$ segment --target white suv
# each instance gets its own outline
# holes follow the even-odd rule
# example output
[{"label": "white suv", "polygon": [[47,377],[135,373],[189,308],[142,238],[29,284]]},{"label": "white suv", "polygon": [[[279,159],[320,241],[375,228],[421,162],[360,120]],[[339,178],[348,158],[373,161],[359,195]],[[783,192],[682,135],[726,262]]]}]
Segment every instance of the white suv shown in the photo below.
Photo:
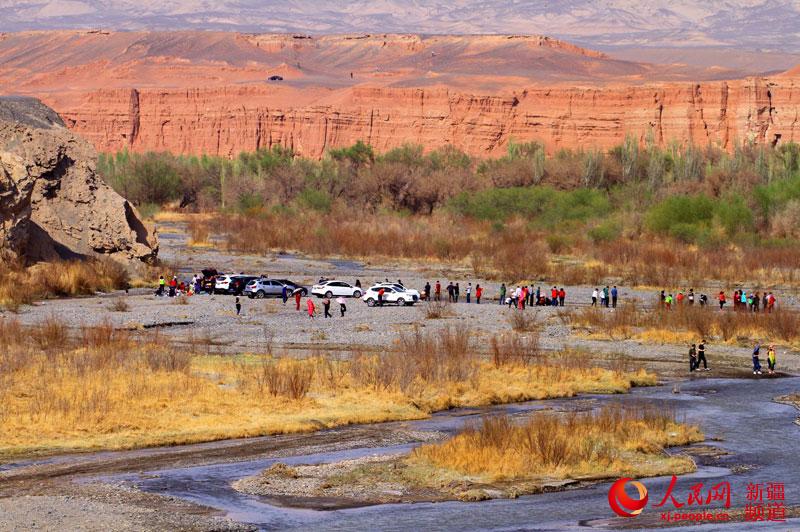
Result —
[{"label": "white suv", "polygon": [[319,297],[349,297],[358,298],[362,296],[362,292],[361,288],[357,287],[341,281],[329,280],[312,286],[311,293]]},{"label": "white suv", "polygon": [[404,305],[409,306],[413,305],[419,300],[420,296],[419,291],[412,289],[406,289],[398,285],[394,285],[389,283],[381,283],[368,289],[362,299],[368,306],[372,307],[378,304],[378,293],[380,289],[384,289],[383,299],[383,303],[391,303],[400,306]]}]

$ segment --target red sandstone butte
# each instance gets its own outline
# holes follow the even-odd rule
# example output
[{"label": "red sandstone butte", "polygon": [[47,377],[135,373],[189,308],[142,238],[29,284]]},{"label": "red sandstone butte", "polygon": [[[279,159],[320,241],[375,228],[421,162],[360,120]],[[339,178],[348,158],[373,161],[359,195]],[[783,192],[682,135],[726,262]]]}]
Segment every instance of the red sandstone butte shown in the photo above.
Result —
[{"label": "red sandstone butte", "polygon": [[[509,141],[542,141],[550,151],[565,148],[606,148],[619,143],[628,135],[665,144],[675,141],[718,145],[727,149],[747,140],[758,143],[800,141],[798,68],[777,76],[720,80],[735,73],[623,61],[542,36],[440,36],[386,35],[317,37],[193,32],[163,33],[35,32],[3,35],[0,44],[0,93],[14,90],[38,96],[60,113],[69,127],[93,142],[99,151],[129,150],[224,155],[282,144],[310,157],[321,157],[327,149],[364,141],[382,151],[407,143],[418,143],[429,149],[451,144],[477,157],[503,153]],[[285,80],[271,83],[266,78],[276,73]]]}]

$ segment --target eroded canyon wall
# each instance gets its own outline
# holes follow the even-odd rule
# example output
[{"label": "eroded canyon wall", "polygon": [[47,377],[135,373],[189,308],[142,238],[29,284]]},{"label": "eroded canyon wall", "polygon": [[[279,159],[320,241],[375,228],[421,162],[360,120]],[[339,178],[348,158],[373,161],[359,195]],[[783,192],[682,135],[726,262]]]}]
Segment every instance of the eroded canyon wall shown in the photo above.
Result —
[{"label": "eroded canyon wall", "polygon": [[150,150],[226,156],[280,144],[307,156],[319,157],[329,148],[349,145],[360,139],[383,151],[407,143],[418,143],[430,148],[451,144],[477,157],[503,153],[509,141],[542,141],[551,152],[561,148],[610,148],[631,134],[645,141],[649,136],[661,144],[690,141],[700,145],[715,144],[729,149],[746,139],[759,143],[800,141],[800,79],[777,77],[714,82],[592,88],[533,88],[504,96],[476,96],[442,88],[416,89],[355,87],[337,90],[260,86],[234,86],[204,89],[123,89],[41,96],[58,111],[72,130],[91,140],[100,151]]}]

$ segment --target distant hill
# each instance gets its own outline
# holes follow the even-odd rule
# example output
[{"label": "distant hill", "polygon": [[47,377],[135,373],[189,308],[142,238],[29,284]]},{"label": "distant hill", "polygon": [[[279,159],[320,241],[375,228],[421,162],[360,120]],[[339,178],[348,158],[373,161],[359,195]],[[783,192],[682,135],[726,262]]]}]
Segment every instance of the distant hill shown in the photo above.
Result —
[{"label": "distant hill", "polygon": [[632,45],[657,46],[734,46],[753,50],[800,51],[800,3],[796,0],[723,0],[714,2],[690,0],[544,0],[537,1],[509,0],[363,0],[332,2],[309,0],[182,0],[171,2],[159,0],[10,0],[1,2],[0,31],[65,28],[142,29],[209,29],[251,32],[305,32],[310,33],[381,32],[447,34],[500,33],[548,34],[592,47]]}]

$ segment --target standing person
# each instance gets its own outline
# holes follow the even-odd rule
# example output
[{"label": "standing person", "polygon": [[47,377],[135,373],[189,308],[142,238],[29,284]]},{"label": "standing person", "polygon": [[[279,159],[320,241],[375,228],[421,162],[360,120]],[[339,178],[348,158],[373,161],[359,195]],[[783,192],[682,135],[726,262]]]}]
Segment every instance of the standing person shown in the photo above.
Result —
[{"label": "standing person", "polygon": [[330,313],[330,309],[331,301],[329,298],[325,297],[322,301],[324,312],[324,318],[332,318],[332,316]]},{"label": "standing person", "polygon": [[762,301],[762,308],[763,312],[767,312],[768,308],[768,296],[766,290],[763,294]]},{"label": "standing person", "polygon": [[664,307],[666,298],[665,291],[663,290],[661,290],[660,295],[659,305],[662,309]]},{"label": "standing person", "polygon": [[476,304],[480,304],[483,290],[479,283],[478,285],[477,283],[475,292],[476,298]]},{"label": "standing person", "polygon": [[314,319],[315,311],[315,305],[312,299],[308,297],[307,302],[307,310],[309,318],[313,320]]},{"label": "standing person", "polygon": [[611,290],[612,307],[615,308],[617,307],[618,294],[618,290],[615,284]]},{"label": "standing person", "polygon": [[517,299],[519,292],[519,287],[515,288],[510,294],[508,298],[508,304],[509,308],[512,308],[512,306],[516,306]]},{"label": "standing person", "polygon": [[441,285],[439,281],[437,280],[435,284],[435,300],[440,302],[441,298]]},{"label": "standing person", "polygon": [[158,288],[156,292],[157,297],[158,296],[163,296],[165,288],[166,282],[162,274],[159,278],[158,284]]},{"label": "standing person", "polygon": [[689,351],[689,356],[690,372],[694,372],[698,365],[697,360],[697,353],[695,344],[691,344]]},{"label": "standing person", "polygon": [[770,314],[771,313],[775,305],[776,301],[776,299],[772,292],[769,292],[768,299],[768,305],[767,310]]},{"label": "standing person", "polygon": [[501,282],[501,285],[499,295],[499,304],[504,306],[505,302],[507,289],[505,284]]},{"label": "standing person", "polygon": [[378,306],[382,307],[383,305],[383,300],[385,292],[385,289],[381,286],[378,291]]},{"label": "standing person", "polygon": [[753,374],[762,374],[761,370],[761,366],[759,358],[760,354],[760,343],[757,342],[753,350],[752,356],[753,368]]},{"label": "standing person", "polygon": [[337,297],[336,302],[339,304],[340,312],[341,317],[345,317],[346,309],[347,311],[345,300],[344,298],[340,296],[341,297]]},{"label": "standing person", "polygon": [[551,290],[551,305],[553,306],[557,306],[558,304],[558,294],[559,292],[556,286],[552,286],[554,287]]},{"label": "standing person", "polygon": [[606,308],[609,308],[610,304],[610,290],[609,286],[604,287],[605,304]]},{"label": "standing person", "polygon": [[770,344],[768,348],[768,352],[767,359],[769,371],[767,372],[771,375],[775,373],[776,355],[775,348],[774,350],[774,345]]},{"label": "standing person", "polygon": [[458,282],[455,283],[454,292],[454,299],[455,303],[458,303],[458,301],[460,294],[460,287]]},{"label": "standing person", "polygon": [[704,371],[709,371],[707,364],[705,353],[705,340],[703,339],[698,347],[698,356],[696,366],[697,371],[700,371],[699,366],[702,361],[704,367]]},{"label": "standing person", "polygon": [[673,298],[672,294],[670,294],[666,296],[665,301],[665,305],[667,311],[671,310],[671,306],[672,304]]},{"label": "standing person", "polygon": [[360,279],[356,279],[355,283],[355,287],[361,289],[362,285],[361,284]]},{"label": "standing person", "polygon": [[240,298],[237,296],[235,299],[235,303],[236,315],[239,316],[241,311],[241,307]]},{"label": "standing person", "polygon": [[471,303],[471,298],[472,286],[469,282],[465,290],[466,298],[466,303],[469,304]]},{"label": "standing person", "polygon": [[748,310],[747,309],[748,299],[746,293],[746,291],[742,290],[740,294],[740,309],[744,311]]},{"label": "standing person", "polygon": [[424,289],[424,297],[425,301],[430,301],[431,293],[431,287],[430,283],[426,281],[426,283]]},{"label": "standing person", "polygon": [[295,291],[294,296],[295,296],[296,308],[297,311],[300,311],[301,299],[301,292],[299,289]]},{"label": "standing person", "polygon": [[693,288],[690,288],[687,299],[688,299],[688,303],[691,307],[692,306],[694,305],[695,297]]},{"label": "standing person", "polygon": [[758,292],[755,292],[753,296],[753,301],[752,306],[753,312],[758,312],[759,310],[760,303],[761,299]]},{"label": "standing person", "polygon": [[448,300],[450,303],[454,303],[454,286],[452,282],[449,282],[448,286],[447,287],[448,296]]},{"label": "standing person", "polygon": [[592,293],[592,301],[591,306],[593,307],[597,305],[598,295],[598,290],[599,289],[595,288]]},{"label": "standing person", "polygon": [[523,286],[521,292],[519,308],[524,309],[526,305],[528,297],[528,294],[529,290],[527,286]]},{"label": "standing person", "polygon": [[535,297],[535,303],[536,305],[540,305],[541,299],[541,287],[537,286]]},{"label": "standing person", "polygon": [[175,277],[174,275],[169,284],[169,297],[175,297],[178,284],[176,275]]},{"label": "standing person", "polygon": [[677,296],[676,295],[677,304],[680,308],[683,304],[684,296],[682,292],[679,292]]},{"label": "standing person", "polygon": [[724,310],[724,307],[726,303],[726,297],[724,291],[720,291],[718,296],[719,306],[720,310]]},{"label": "standing person", "polygon": [[605,289],[601,289],[599,293],[600,301],[600,307],[605,307]]},{"label": "standing person", "polygon": [[566,292],[564,287],[562,287],[559,292],[559,306],[563,307],[565,302]]},{"label": "standing person", "polygon": [[288,287],[285,285],[282,286],[281,295],[282,301],[285,306],[288,300]]}]

